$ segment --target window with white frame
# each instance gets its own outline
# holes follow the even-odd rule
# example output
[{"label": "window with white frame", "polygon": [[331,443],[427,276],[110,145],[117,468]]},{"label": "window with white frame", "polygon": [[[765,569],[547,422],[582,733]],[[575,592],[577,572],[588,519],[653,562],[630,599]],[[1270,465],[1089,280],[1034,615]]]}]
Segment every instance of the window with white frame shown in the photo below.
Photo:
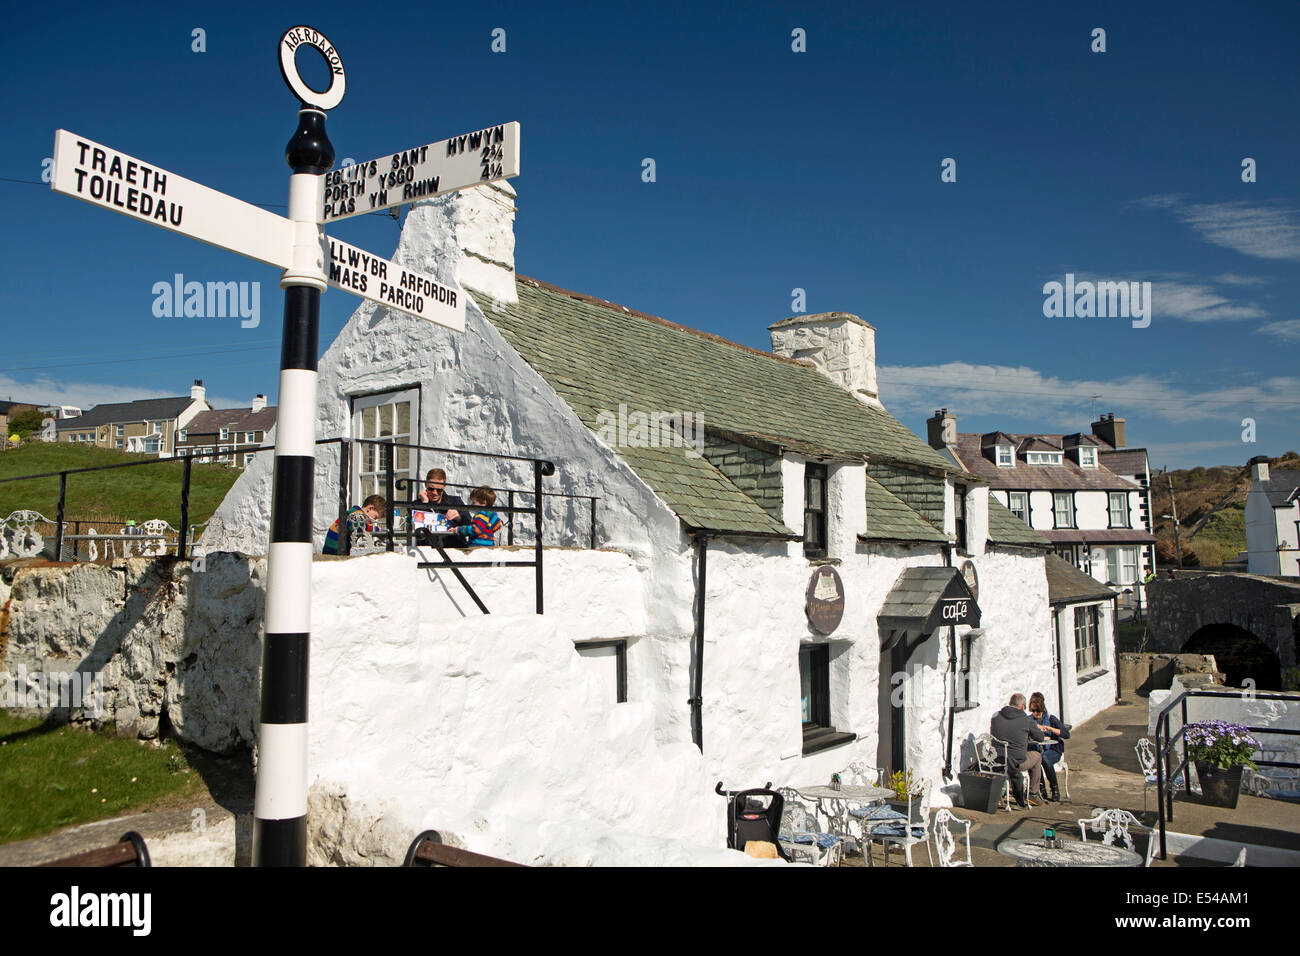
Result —
[{"label": "window with white frame", "polygon": [[1075,528],[1074,501],[1073,492],[1054,492],[1053,496],[1054,512],[1054,528]]},{"label": "window with white frame", "polygon": [[177,434],[177,442],[183,442],[187,441],[187,429],[180,429]]},{"label": "window with white frame", "polygon": [[[354,438],[388,441],[400,444],[413,444],[418,431],[419,391],[415,387],[373,395],[352,398],[352,434]],[[357,443],[353,450],[353,501],[359,502],[369,495],[384,493],[388,460],[386,456],[393,453],[393,470],[396,478],[415,478],[416,458],[408,448],[387,449],[377,444]]]},{"label": "window with white frame", "polygon": [[1017,517],[1027,524],[1030,524],[1029,509],[1029,496],[1027,492],[1009,492],[1009,510]]},{"label": "window with white frame", "polygon": [[1127,492],[1109,492],[1109,528],[1130,528],[1130,517],[1128,497]]},{"label": "window with white frame", "polygon": [[1062,452],[1038,452],[1032,451],[1027,453],[1026,458],[1028,464],[1035,465],[1060,465],[1062,462]]},{"label": "window with white frame", "polygon": [[1079,456],[1080,466],[1084,468],[1097,468],[1096,448],[1089,446],[1079,446]]},{"label": "window with white frame", "polygon": [[998,445],[996,448],[996,463],[998,467],[1014,467],[1014,461],[1013,450],[1011,446],[1003,445]]},{"label": "window with white frame", "polygon": [[229,427],[222,427],[220,430],[219,441],[228,441],[230,436],[230,431]]},{"label": "window with white frame", "polygon": [[1076,656],[1076,674],[1081,674],[1098,667],[1100,663],[1099,629],[1099,607],[1095,605],[1084,607],[1074,607],[1075,650]]},{"label": "window with white frame", "polygon": [[1111,547],[1106,550],[1107,573],[1107,582],[1116,585],[1131,585],[1137,582],[1138,574],[1138,547]]}]

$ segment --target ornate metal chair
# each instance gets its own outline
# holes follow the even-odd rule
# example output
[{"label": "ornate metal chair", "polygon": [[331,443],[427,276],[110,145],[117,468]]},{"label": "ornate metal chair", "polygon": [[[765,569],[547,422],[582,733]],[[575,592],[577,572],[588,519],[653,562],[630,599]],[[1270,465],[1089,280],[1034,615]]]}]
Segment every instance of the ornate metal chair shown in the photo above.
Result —
[{"label": "ornate metal chair", "polygon": [[[1248,767],[1243,770],[1242,783],[1242,791],[1256,796],[1269,797],[1295,798],[1300,795],[1300,769],[1264,766],[1253,770]],[[1289,751],[1275,748],[1260,748],[1255,754],[1260,760],[1281,761],[1295,760]]]},{"label": "ornate metal chair", "polygon": [[[936,811],[932,825],[934,844],[940,867],[973,867],[970,852],[970,821],[953,815],[946,807]],[[952,824],[961,824],[965,829],[965,860],[954,859],[956,851],[956,842],[952,832]]]},{"label": "ornate metal chair", "polygon": [[44,539],[35,527],[37,523],[53,524],[38,512],[31,510],[19,510],[11,513],[0,524],[0,558],[12,556],[17,557],[34,557],[39,555],[44,545]]},{"label": "ornate metal chair", "polygon": [[918,801],[918,795],[909,794],[906,819],[888,821],[874,826],[865,834],[864,852],[869,853],[871,843],[880,842],[885,846],[886,861],[888,865],[889,850],[892,845],[899,845],[903,847],[908,866],[912,867],[911,847],[922,842],[926,847],[931,867],[934,863],[929,841],[931,785],[926,779],[919,797],[919,822],[912,822],[918,815],[913,813],[913,807]]},{"label": "ornate metal chair", "polygon": [[844,846],[849,838],[824,831],[819,824],[807,800],[795,790],[788,788],[778,788],[784,802],[779,837],[781,845],[793,860],[805,860],[814,865],[836,865],[842,860]]},{"label": "ornate metal chair", "polygon": [[1154,830],[1146,826],[1128,811],[1121,809],[1098,809],[1092,818],[1078,820],[1082,841],[1087,842],[1087,827],[1091,826],[1102,834],[1100,842],[1104,845],[1114,845],[1117,840],[1122,840],[1126,848],[1133,852],[1138,852],[1130,827],[1135,828],[1138,832],[1147,834],[1147,846],[1143,866],[1149,867],[1152,859],[1156,841]]},{"label": "ornate metal chair", "polygon": [[[1152,741],[1144,737],[1138,740],[1134,747],[1144,779],[1144,785],[1143,794],[1144,802],[1143,813],[1147,812],[1147,790],[1158,788],[1157,759]],[[1175,776],[1172,780],[1167,782],[1176,793],[1184,788],[1183,777]]]},{"label": "ornate metal chair", "polygon": [[[977,766],[980,771],[999,773],[1006,777],[1003,789],[1003,798],[1006,810],[1011,811],[1015,806],[1012,796],[1011,782],[1007,774],[1007,752],[1008,744],[989,733],[977,735],[974,744]],[[1024,791],[1029,796],[1029,773],[1022,771],[1021,774]]]}]

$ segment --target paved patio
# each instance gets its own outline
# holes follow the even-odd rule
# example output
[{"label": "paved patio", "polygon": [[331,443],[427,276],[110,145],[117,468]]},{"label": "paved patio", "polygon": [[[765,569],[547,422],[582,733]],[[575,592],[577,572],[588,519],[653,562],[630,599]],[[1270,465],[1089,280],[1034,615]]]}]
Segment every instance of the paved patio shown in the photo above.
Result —
[{"label": "paved patio", "polygon": [[[1045,826],[1053,826],[1064,839],[1079,838],[1078,819],[1093,816],[1098,808],[1123,808],[1154,827],[1157,818],[1154,790],[1147,792],[1147,814],[1143,815],[1143,780],[1133,745],[1146,734],[1147,699],[1138,697],[1117,703],[1088,722],[1074,727],[1067,747],[1070,799],[1036,808],[991,814],[954,807],[955,815],[971,820],[971,857],[976,866],[1014,866],[1016,861],[995,851],[1003,839],[1027,839],[1040,837]],[[1194,795],[1176,798],[1170,831],[1300,851],[1300,803],[1242,795],[1235,811],[1205,806]],[[1168,860],[1153,859],[1152,866],[1216,866],[1221,864],[1171,854]],[[928,866],[925,847],[913,846],[913,861],[916,866]],[[890,853],[890,866],[905,865],[902,853],[895,847]],[[873,851],[873,865],[884,865],[885,854],[878,844]],[[850,856],[845,865],[863,866],[863,858]],[[1147,849],[1142,837],[1137,836],[1139,853]]]}]

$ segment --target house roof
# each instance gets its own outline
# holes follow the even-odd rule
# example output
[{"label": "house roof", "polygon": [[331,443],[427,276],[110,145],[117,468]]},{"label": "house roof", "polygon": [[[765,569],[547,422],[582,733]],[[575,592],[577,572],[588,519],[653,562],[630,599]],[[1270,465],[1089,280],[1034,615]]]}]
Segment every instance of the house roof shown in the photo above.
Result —
[{"label": "house roof", "polygon": [[40,408],[41,406],[35,403],[16,401],[0,401],[0,414],[9,414],[15,409],[22,410],[32,408]]},{"label": "house roof", "polygon": [[1045,529],[1040,533],[1053,542],[1066,543],[1094,543],[1098,544],[1117,543],[1153,543],[1157,540],[1153,535],[1142,529],[1130,529],[1116,528],[1112,529]]},{"label": "house roof", "polygon": [[1100,582],[1054,554],[1047,554],[1045,558],[1049,598],[1049,604],[1067,604],[1099,600],[1111,600],[1116,593]]},{"label": "house roof", "polygon": [[80,430],[101,425],[147,421],[163,421],[177,418],[195,400],[188,396],[140,400],[126,403],[100,404],[86,411],[79,417],[57,420],[56,431]]},{"label": "house roof", "polygon": [[1011,466],[999,467],[983,454],[984,443],[981,434],[958,434],[955,450],[959,464],[995,489],[1014,490],[1134,490],[1134,481],[1116,474],[1108,468],[1103,457],[1096,468],[1082,468],[1065,455],[1060,465],[1030,465],[1019,455],[1027,450],[1063,451],[1059,442],[1064,436],[1012,435],[1008,437],[1020,446]]},{"label": "house roof", "polygon": [[[477,298],[485,314],[509,342],[594,432],[601,430],[600,414],[617,415],[622,405],[629,414],[691,412],[707,427],[754,438],[804,454],[848,460],[892,461],[943,474],[953,473],[953,465],[885,411],[858,401],[805,361],[780,357],[524,276],[517,276],[518,303],[505,305],[486,295]],[[681,448],[623,446],[615,450],[690,529],[746,534],[791,535],[788,528],[771,516],[705,459],[685,454]]]},{"label": "house roof", "polygon": [[1270,473],[1270,480],[1258,482],[1266,495],[1271,506],[1275,508],[1287,507],[1297,497],[1297,491],[1300,487],[1300,471],[1279,471],[1275,470]]},{"label": "house roof", "polygon": [[1042,548],[1046,549],[1051,547],[1051,542],[1040,533],[1031,528],[991,495],[988,499],[988,540],[995,544]]},{"label": "house roof", "polygon": [[267,431],[274,425],[276,418],[276,406],[269,406],[255,412],[250,408],[216,409],[199,413],[187,427],[187,437],[199,434],[219,434],[221,428],[228,428],[234,431]]},{"label": "house roof", "polygon": [[1111,449],[1107,446],[1103,446],[1099,454],[1102,464],[1112,472],[1122,475],[1146,475],[1148,470],[1147,449]]},{"label": "house roof", "polygon": [[858,537],[862,540],[917,541],[925,542],[947,543],[948,537],[922,517],[868,474],[866,478],[866,494],[867,528],[865,533]]}]

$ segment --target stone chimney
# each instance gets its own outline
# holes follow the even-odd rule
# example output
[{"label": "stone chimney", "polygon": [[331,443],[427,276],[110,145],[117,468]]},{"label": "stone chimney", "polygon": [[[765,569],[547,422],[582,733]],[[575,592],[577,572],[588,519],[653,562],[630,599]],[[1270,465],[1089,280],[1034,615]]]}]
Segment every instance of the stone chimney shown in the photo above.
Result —
[{"label": "stone chimney", "polygon": [[493,300],[508,304],[518,302],[515,285],[514,230],[516,192],[506,180],[476,186],[415,203],[407,216],[394,259],[446,282],[480,293],[480,305],[487,309]]},{"label": "stone chimney", "polygon": [[1252,481],[1257,482],[1266,482],[1270,480],[1270,469],[1269,459],[1265,456],[1257,456],[1249,460],[1248,464],[1251,468]]},{"label": "stone chimney", "polygon": [[1105,414],[1099,421],[1091,423],[1091,429],[1094,436],[1115,448],[1125,447],[1125,420],[1121,418],[1116,419],[1113,413]]},{"label": "stone chimney", "polygon": [[251,406],[251,412],[256,413],[265,409],[267,404],[266,396],[263,394],[257,394],[253,400]]},{"label": "stone chimney", "polygon": [[769,326],[773,353],[783,357],[810,360],[821,373],[864,403],[880,408],[876,372],[874,327],[855,315],[843,312],[829,312],[788,318]]},{"label": "stone chimney", "polygon": [[957,431],[956,416],[945,408],[936,411],[933,417],[927,420],[927,437],[929,445],[936,450],[943,450],[949,447],[955,448],[956,444]]},{"label": "stone chimney", "polygon": [[202,379],[196,379],[190,391],[192,401],[205,401],[205,390]]}]

